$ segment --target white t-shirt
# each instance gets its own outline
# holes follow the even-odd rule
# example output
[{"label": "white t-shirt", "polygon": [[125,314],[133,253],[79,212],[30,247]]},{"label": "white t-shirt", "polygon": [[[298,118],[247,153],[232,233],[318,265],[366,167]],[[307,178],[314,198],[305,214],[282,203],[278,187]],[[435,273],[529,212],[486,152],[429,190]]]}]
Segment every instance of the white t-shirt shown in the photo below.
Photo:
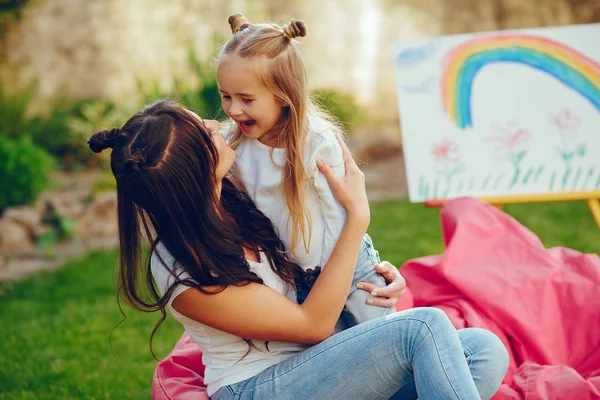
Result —
[{"label": "white t-shirt", "polygon": [[[311,221],[310,248],[306,251],[303,241],[299,242],[293,252],[288,252],[288,257],[306,270],[318,266],[323,267],[328,260],[339,237],[347,214],[334,197],[325,178],[316,168],[316,161],[321,160],[329,164],[336,175],[343,178],[345,171],[342,152],[334,132],[319,118],[311,117],[304,152],[304,163],[308,180],[305,191],[305,206]],[[271,220],[279,237],[283,242],[287,250],[291,250],[292,234],[289,211],[285,202],[283,190],[283,168],[285,164],[286,150],[281,148],[271,148],[254,139],[244,139],[236,149],[237,159],[234,167],[236,175],[241,179],[249,195],[259,210]],[[308,234],[308,228],[304,231]]]},{"label": "white t-shirt", "polygon": [[[259,350],[251,347],[249,353],[244,357],[249,348],[247,343],[240,337],[222,331],[200,323],[181,314],[172,308],[172,302],[178,295],[191,288],[183,285],[178,285],[173,292],[168,302],[167,307],[176,320],[182,324],[190,336],[203,352],[202,362],[206,366],[204,379],[209,397],[223,386],[242,381],[256,375],[269,367],[285,360],[297,354],[309,346],[303,344],[269,341],[267,350],[263,341],[252,341]],[[159,291],[162,296],[175,280],[171,270],[182,280],[190,277],[185,271],[177,266],[173,257],[160,242],[151,258],[151,270]],[[295,289],[284,281],[273,272],[265,256],[262,252],[260,262],[248,261],[251,270],[264,280],[264,284],[282,294],[292,301],[297,303]],[[166,268],[156,254],[158,252],[166,264]]]}]

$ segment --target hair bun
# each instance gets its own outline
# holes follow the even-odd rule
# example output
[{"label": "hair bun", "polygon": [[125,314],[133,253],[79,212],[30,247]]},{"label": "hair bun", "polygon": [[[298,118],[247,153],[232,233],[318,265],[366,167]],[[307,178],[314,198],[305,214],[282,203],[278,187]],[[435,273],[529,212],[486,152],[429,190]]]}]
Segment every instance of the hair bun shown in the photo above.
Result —
[{"label": "hair bun", "polygon": [[235,34],[240,30],[244,29],[245,27],[249,26],[249,24],[246,18],[240,14],[234,14],[229,17],[228,20],[232,33]]},{"label": "hair bun", "polygon": [[103,130],[96,133],[92,135],[88,142],[89,148],[95,153],[99,153],[107,148],[114,148],[115,143],[117,135],[121,132],[119,128],[113,128],[109,130]]},{"label": "hair bun", "polygon": [[306,28],[304,22],[300,20],[292,20],[290,23],[283,27],[283,32],[286,37],[290,40],[298,37],[302,37],[306,36]]}]

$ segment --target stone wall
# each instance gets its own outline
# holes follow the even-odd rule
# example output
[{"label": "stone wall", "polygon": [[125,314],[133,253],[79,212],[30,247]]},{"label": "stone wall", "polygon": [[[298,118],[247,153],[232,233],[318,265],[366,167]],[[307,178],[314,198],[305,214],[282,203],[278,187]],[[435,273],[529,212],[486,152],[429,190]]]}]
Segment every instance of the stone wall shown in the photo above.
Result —
[{"label": "stone wall", "polygon": [[489,30],[570,24],[600,21],[600,1],[594,0],[308,0],[287,3],[276,0],[169,0],[105,0],[92,2],[85,0],[31,0],[20,23],[12,27],[1,42],[4,56],[0,63],[0,71],[5,76],[12,75],[11,82],[24,82],[32,78],[38,79],[40,92],[39,103],[57,93],[73,99],[100,97],[119,99],[134,90],[138,79],[142,82],[158,81],[163,88],[168,88],[176,77],[188,76],[187,54],[189,47],[202,58],[209,59],[215,46],[215,38],[228,38],[227,16],[235,12],[245,13],[251,21],[273,20],[280,22],[293,17],[305,20],[309,35],[301,40],[311,85],[317,87],[334,87],[353,93],[366,108],[371,119],[395,122],[397,116],[392,57],[389,44],[396,39]]}]

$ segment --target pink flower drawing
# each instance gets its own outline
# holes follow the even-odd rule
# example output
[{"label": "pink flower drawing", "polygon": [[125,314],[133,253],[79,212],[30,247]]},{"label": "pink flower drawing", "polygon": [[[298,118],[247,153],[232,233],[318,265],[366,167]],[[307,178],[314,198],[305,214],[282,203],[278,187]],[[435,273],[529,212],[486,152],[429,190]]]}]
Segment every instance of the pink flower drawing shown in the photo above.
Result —
[{"label": "pink flower drawing", "polygon": [[499,157],[503,159],[510,159],[517,155],[519,151],[528,145],[532,136],[530,132],[524,129],[520,128],[514,123],[510,122],[504,127],[499,124],[495,123],[492,126],[492,130],[494,135],[487,140],[494,144],[494,150]]},{"label": "pink flower drawing", "polygon": [[568,168],[570,168],[571,160],[575,157],[584,157],[587,152],[587,144],[578,140],[577,135],[581,120],[579,116],[574,115],[569,108],[564,108],[556,114],[550,114],[549,118],[550,124],[555,126],[558,131],[558,135],[560,142],[560,146],[555,148],[565,162]]},{"label": "pink flower drawing", "polygon": [[434,157],[437,163],[444,163],[442,164],[451,163],[456,163],[460,161],[458,155],[458,146],[453,142],[447,138],[445,138],[437,144],[433,144],[432,148],[431,153]]},{"label": "pink flower drawing", "polygon": [[559,113],[550,115],[550,123],[556,126],[559,130],[564,131],[572,131],[579,127],[581,121],[579,117],[573,114],[571,110],[567,108],[563,108]]}]

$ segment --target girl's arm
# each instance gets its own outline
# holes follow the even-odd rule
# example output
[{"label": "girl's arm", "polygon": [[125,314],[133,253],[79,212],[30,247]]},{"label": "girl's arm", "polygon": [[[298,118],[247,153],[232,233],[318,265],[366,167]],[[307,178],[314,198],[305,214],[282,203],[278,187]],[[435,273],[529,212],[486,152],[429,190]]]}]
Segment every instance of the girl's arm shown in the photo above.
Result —
[{"label": "girl's arm", "polygon": [[[342,231],[330,258],[304,303],[299,305],[277,292],[264,285],[254,283],[244,286],[229,286],[218,294],[205,294],[196,289],[191,288],[178,295],[172,302],[172,307],[178,312],[189,318],[223,331],[248,339],[305,343],[315,343],[323,340],[333,333],[335,324],[344,306],[352,279],[360,245],[369,223],[370,217],[364,182],[364,174],[359,170],[346,146],[340,141],[342,147],[346,176],[340,180],[326,163],[320,163],[319,170],[326,178],[339,203],[345,208],[347,215]],[[212,288],[216,292],[220,288]]]}]

